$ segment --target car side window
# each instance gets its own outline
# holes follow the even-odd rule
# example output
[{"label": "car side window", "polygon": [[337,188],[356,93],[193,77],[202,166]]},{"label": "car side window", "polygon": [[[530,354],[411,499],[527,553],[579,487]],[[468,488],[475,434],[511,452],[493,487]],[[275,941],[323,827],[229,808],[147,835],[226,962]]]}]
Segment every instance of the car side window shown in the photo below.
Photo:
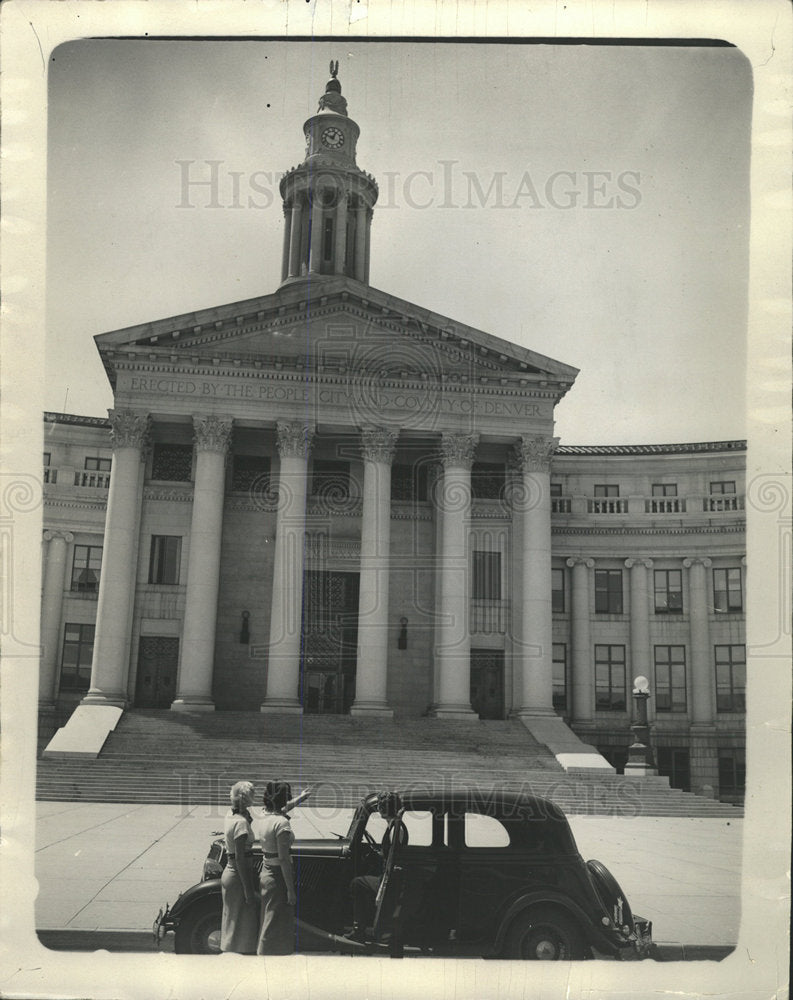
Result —
[{"label": "car side window", "polygon": [[464,819],[464,843],[467,848],[503,848],[510,846],[510,836],[505,826],[496,818],[478,813],[466,812]]},{"label": "car side window", "polygon": [[[418,847],[430,847],[433,842],[433,836],[432,811],[406,811],[403,816],[403,821],[406,827],[408,835],[408,845]],[[368,818],[366,826],[366,832],[371,835],[374,840],[380,843],[387,829],[387,822],[377,812],[373,812]]]}]

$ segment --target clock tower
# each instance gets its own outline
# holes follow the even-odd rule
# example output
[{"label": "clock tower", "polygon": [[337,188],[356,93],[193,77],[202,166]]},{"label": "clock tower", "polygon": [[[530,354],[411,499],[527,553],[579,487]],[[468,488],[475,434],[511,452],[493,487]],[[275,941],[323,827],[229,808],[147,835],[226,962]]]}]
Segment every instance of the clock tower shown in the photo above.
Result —
[{"label": "clock tower", "polygon": [[358,168],[355,157],[359,126],[348,116],[346,99],[341,95],[341,85],[337,78],[338,62],[330,62],[331,77],[320,100],[317,112],[304,123],[306,154],[303,162],[286,173],[280,184],[285,216],[281,284],[322,275],[345,275],[364,283],[369,281],[370,230],[373,207],[378,197],[378,187],[373,177]]}]

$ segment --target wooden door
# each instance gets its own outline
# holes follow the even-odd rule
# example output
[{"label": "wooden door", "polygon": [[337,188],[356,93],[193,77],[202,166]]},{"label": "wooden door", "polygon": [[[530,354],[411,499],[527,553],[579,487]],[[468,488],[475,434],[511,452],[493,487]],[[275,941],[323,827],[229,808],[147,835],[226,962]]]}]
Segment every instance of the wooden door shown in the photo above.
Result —
[{"label": "wooden door", "polygon": [[175,637],[140,636],[135,706],[139,708],[168,709],[175,698],[175,692],[179,650],[179,639]]}]

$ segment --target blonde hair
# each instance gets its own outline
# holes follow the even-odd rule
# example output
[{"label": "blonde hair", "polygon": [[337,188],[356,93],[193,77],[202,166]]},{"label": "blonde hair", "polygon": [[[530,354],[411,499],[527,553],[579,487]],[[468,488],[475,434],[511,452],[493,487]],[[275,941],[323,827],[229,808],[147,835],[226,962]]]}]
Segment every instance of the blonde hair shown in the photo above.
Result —
[{"label": "blonde hair", "polygon": [[244,780],[235,783],[232,787],[230,793],[230,801],[233,810],[240,810],[253,803],[254,794],[254,786],[252,782]]}]

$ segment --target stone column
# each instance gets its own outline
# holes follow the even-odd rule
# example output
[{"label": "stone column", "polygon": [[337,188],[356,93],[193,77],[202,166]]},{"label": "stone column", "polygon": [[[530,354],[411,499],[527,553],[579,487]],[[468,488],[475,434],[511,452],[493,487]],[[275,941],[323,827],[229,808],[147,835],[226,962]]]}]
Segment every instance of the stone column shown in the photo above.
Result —
[{"label": "stone column", "polygon": [[[651,559],[637,559],[629,558],[623,563],[630,571],[630,654],[628,675],[626,679],[628,689],[626,693],[630,707],[631,718],[635,716],[635,699],[629,696],[633,689],[633,680],[640,675],[646,677],[650,683],[650,690],[654,693],[654,665],[651,655],[650,644],[648,586],[648,571],[654,566]],[[654,696],[647,703],[649,722],[654,718]]]},{"label": "stone column", "polygon": [[334,265],[335,273],[344,275],[345,271],[347,228],[347,208],[348,200],[347,193],[343,190],[337,190],[338,199],[335,216]]},{"label": "stone column", "polygon": [[371,253],[371,226],[373,214],[372,210],[368,208],[366,216],[366,247],[364,269],[364,280],[368,285],[369,279]]},{"label": "stone column", "polygon": [[361,282],[365,281],[366,269],[366,223],[367,207],[361,202],[356,209],[356,221],[355,258],[354,277]]},{"label": "stone column", "polygon": [[302,630],[302,599],[308,462],[314,431],[302,423],[278,421],[277,426],[277,440],[280,462],[268,661],[266,695],[261,707],[262,712],[301,713],[302,708],[298,695]]},{"label": "stone column", "polygon": [[707,571],[712,565],[710,558],[690,558],[683,561],[684,567],[689,570],[689,611],[691,654],[692,692],[693,697],[692,712],[692,725],[697,726],[712,726],[714,722],[714,705],[715,669],[712,656],[708,618],[707,583]]},{"label": "stone column", "polygon": [[58,657],[64,588],[65,584],[67,547],[74,539],[74,534],[65,531],[45,530],[43,537],[47,544],[44,572],[41,614],[41,654],[39,680],[39,708],[54,708],[58,690]]},{"label": "stone column", "polygon": [[594,671],[590,624],[590,600],[589,577],[595,563],[592,558],[568,558],[565,564],[572,569],[572,589],[571,630],[572,646],[571,669],[571,704],[572,722],[577,723],[592,723],[594,707]]},{"label": "stone column", "polygon": [[295,193],[291,214],[290,227],[289,272],[289,277],[298,277],[301,272],[301,242],[302,224],[303,204],[300,195]]},{"label": "stone column", "polygon": [[362,431],[362,447],[364,468],[359,595],[357,664],[356,671],[356,697],[351,709],[351,715],[369,715],[392,716],[393,712],[388,706],[386,698],[389,619],[390,530],[391,508],[390,496],[391,466],[398,432],[377,428]]},{"label": "stone column", "polygon": [[177,692],[171,708],[176,711],[213,711],[212,687],[214,663],[225,479],[225,461],[232,429],[232,419],[210,415],[193,417],[196,466],[184,619],[183,624]]},{"label": "stone column", "polygon": [[471,469],[478,435],[444,434],[441,442],[443,473],[437,494],[441,518],[440,585],[440,600],[436,633],[435,655],[439,663],[437,697],[431,713],[437,717],[468,719],[475,721],[478,717],[470,706],[469,555],[468,541],[471,503]]},{"label": "stone column", "polygon": [[283,281],[288,277],[289,273],[291,227],[293,208],[284,204],[283,208],[284,216],[281,279]]},{"label": "stone column", "polygon": [[323,225],[322,192],[318,189],[314,189],[310,204],[311,219],[310,240],[309,273],[319,273],[321,269],[323,234]]},{"label": "stone column", "polygon": [[114,706],[122,708],[126,707],[130,648],[130,611],[134,602],[138,552],[136,543],[141,501],[141,467],[150,421],[149,415],[129,410],[109,410],[113,458],[107,505],[102,565],[97,606],[96,626],[90,688],[82,703]]},{"label": "stone column", "polygon": [[522,476],[521,488],[516,492],[516,505],[523,520],[523,549],[522,554],[523,605],[520,611],[524,622],[522,646],[520,652],[522,664],[522,689],[517,693],[515,714],[522,716],[555,715],[553,704],[552,653],[551,548],[550,463],[559,439],[539,436],[532,438],[521,438],[514,448]]}]

